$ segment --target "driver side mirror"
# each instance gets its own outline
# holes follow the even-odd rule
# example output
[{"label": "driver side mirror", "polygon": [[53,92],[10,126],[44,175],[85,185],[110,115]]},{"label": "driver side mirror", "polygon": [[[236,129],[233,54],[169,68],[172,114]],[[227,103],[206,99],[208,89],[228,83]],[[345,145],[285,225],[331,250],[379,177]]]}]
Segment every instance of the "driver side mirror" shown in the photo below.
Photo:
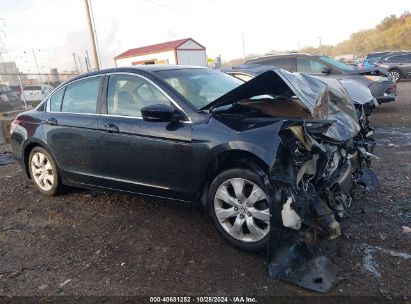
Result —
[{"label": "driver side mirror", "polygon": [[332,73],[331,72],[331,68],[327,66],[325,67],[321,70],[321,73],[328,74]]},{"label": "driver side mirror", "polygon": [[142,116],[145,121],[160,122],[177,122],[183,119],[182,115],[177,111],[175,109],[168,105],[162,104],[156,104],[152,105],[149,105],[142,108],[141,109]]}]

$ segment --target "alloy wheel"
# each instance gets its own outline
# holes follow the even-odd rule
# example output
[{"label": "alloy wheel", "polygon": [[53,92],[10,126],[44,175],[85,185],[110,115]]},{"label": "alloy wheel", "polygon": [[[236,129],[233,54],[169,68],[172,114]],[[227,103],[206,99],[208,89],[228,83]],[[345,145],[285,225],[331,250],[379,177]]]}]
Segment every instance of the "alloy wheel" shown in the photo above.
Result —
[{"label": "alloy wheel", "polygon": [[45,154],[40,152],[36,152],[32,157],[31,162],[31,169],[32,175],[37,185],[44,191],[48,191],[52,188],[55,181],[55,175],[53,171],[53,168],[50,161]]},{"label": "alloy wheel", "polygon": [[229,235],[238,240],[245,242],[256,242],[263,239],[269,232],[270,224],[270,216],[266,193],[256,184],[248,180],[241,178],[235,178],[226,181],[217,189],[214,200],[214,210],[217,218],[220,224]]},{"label": "alloy wheel", "polygon": [[393,78],[397,81],[400,77],[400,75],[398,71],[391,71],[389,72],[392,77],[393,75]]}]

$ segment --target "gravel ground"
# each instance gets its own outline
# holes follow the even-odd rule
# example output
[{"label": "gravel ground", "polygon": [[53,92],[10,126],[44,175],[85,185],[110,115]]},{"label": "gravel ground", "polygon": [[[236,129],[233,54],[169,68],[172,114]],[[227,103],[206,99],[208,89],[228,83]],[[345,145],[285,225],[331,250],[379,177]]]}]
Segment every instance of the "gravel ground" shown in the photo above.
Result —
[{"label": "gravel ground", "polygon": [[[39,296],[82,295],[113,296],[203,295],[252,296],[322,296],[280,281],[269,279],[266,274],[266,255],[245,253],[233,248],[218,235],[203,209],[171,201],[147,199],[109,193],[71,189],[66,194],[52,198],[41,196],[17,164],[0,166],[0,295]],[[397,102],[381,105],[373,118],[378,143],[375,152],[382,159],[374,162],[374,169],[380,178],[381,188],[377,194],[367,194],[361,189],[356,189],[349,217],[342,222],[343,236],[336,240],[322,242],[319,249],[342,269],[343,280],[328,294],[342,300],[348,296],[367,296],[406,301],[411,297],[411,232],[404,232],[402,226],[411,226],[411,82],[398,83],[399,95]],[[7,151],[11,147],[2,145],[0,151]]]}]

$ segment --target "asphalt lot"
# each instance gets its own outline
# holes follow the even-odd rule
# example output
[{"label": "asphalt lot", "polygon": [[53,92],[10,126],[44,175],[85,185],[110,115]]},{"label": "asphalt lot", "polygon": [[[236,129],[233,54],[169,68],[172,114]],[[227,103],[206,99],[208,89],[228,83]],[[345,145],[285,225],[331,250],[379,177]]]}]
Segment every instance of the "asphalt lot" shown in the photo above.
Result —
[{"label": "asphalt lot", "polygon": [[[41,196],[17,164],[0,166],[0,295],[48,296],[53,295],[139,295],[153,296],[164,295],[253,295],[271,295],[284,296],[319,295],[267,277],[265,255],[245,253],[233,248],[218,235],[207,215],[202,209],[171,201],[147,199],[109,193],[72,189],[66,194],[51,198]],[[342,269],[343,280],[328,294],[334,296],[371,296],[406,300],[411,298],[411,232],[404,232],[402,226],[411,226],[411,82],[400,82],[398,86],[399,94],[397,102],[381,105],[373,118],[373,124],[376,128],[377,145],[375,153],[382,158],[372,165],[380,179],[381,188],[377,194],[367,194],[360,188],[356,189],[349,217],[342,222],[343,236],[336,240],[322,242],[318,249]],[[10,146],[2,145],[0,151],[10,150]]]}]

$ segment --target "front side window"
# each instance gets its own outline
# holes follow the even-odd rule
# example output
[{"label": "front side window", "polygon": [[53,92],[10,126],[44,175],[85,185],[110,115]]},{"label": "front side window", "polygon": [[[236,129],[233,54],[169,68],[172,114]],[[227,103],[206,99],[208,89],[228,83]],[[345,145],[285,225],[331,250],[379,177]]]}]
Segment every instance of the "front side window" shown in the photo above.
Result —
[{"label": "front side window", "polygon": [[313,60],[309,58],[297,58],[297,72],[304,73],[313,73],[318,74],[322,73],[322,70],[328,66],[317,61]]},{"label": "front side window", "polygon": [[292,67],[292,62],[291,58],[283,57],[281,58],[277,58],[267,59],[266,64],[274,66],[280,69],[284,69],[288,71],[291,71]]},{"label": "front side window", "polygon": [[[102,77],[98,76],[99,77],[93,77],[77,81],[67,85],[65,91],[62,103],[61,112],[79,113],[87,113],[92,114],[96,113],[96,108],[100,85]],[[56,101],[57,105],[58,103],[57,99]]]},{"label": "front side window", "polygon": [[170,101],[162,92],[149,82],[141,77],[129,75],[111,75],[109,81],[108,91],[107,110],[109,115],[118,115],[125,116],[142,117],[141,108],[149,105],[158,104],[172,105]]}]

